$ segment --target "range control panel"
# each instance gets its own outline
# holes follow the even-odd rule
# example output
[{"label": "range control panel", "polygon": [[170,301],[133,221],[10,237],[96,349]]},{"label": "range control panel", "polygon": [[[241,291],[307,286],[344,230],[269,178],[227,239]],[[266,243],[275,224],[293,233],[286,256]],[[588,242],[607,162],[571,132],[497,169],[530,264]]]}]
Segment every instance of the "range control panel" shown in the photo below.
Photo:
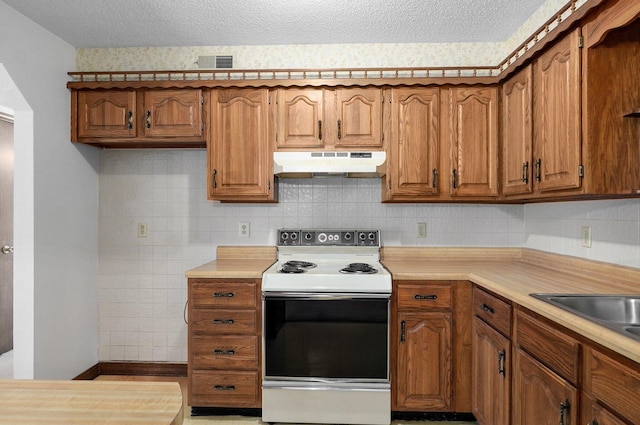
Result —
[{"label": "range control panel", "polygon": [[280,229],[278,232],[278,246],[369,246],[380,247],[380,234],[379,230],[298,230]]}]

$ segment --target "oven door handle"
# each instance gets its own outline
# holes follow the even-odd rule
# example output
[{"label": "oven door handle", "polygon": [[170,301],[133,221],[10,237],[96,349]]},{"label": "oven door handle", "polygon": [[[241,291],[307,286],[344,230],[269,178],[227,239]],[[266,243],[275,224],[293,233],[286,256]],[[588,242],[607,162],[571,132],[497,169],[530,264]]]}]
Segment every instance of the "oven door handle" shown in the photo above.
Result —
[{"label": "oven door handle", "polygon": [[262,292],[262,299],[278,300],[279,299],[293,299],[291,298],[306,300],[340,300],[363,299],[390,299],[391,293],[328,293],[306,292]]}]

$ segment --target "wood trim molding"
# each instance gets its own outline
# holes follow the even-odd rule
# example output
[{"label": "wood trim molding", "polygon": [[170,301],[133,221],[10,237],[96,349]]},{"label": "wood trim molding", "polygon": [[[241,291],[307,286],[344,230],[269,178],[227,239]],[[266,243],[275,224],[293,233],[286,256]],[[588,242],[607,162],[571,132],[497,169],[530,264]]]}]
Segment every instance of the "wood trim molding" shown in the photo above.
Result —
[{"label": "wood trim molding", "polygon": [[121,362],[115,361],[113,362],[100,362],[84,371],[72,380],[92,380],[101,375],[117,375],[140,376],[164,376],[187,377],[187,363],[144,362]]}]

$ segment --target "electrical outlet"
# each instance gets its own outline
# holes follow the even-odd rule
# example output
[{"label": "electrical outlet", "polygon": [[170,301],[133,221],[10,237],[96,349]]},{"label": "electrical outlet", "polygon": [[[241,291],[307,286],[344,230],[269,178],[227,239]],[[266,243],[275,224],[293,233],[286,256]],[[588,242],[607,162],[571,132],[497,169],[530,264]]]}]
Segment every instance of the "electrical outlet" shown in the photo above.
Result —
[{"label": "electrical outlet", "polygon": [[243,238],[249,238],[250,236],[250,222],[246,221],[240,221],[239,224],[238,233],[238,237]]},{"label": "electrical outlet", "polygon": [[417,238],[426,238],[427,234],[427,228],[426,223],[417,223]]},{"label": "electrical outlet", "polygon": [[146,238],[147,236],[147,223],[141,222],[137,224],[137,237],[140,238]]},{"label": "electrical outlet", "polygon": [[582,244],[581,242],[582,247],[590,248],[592,244],[591,232],[591,228],[589,227],[582,227],[581,230],[581,234]]}]

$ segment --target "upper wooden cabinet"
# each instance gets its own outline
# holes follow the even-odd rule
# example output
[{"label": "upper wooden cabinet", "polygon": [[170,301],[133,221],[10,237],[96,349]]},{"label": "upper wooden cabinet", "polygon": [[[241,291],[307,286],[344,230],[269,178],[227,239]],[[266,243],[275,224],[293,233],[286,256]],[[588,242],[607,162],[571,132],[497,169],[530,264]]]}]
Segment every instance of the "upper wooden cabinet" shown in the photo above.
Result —
[{"label": "upper wooden cabinet", "polygon": [[450,163],[448,168],[450,187],[450,193],[452,197],[498,197],[498,87],[463,87],[461,88],[451,88],[449,92],[448,137],[450,153]]},{"label": "upper wooden cabinet", "polygon": [[502,111],[503,171],[502,190],[504,195],[513,195],[528,194],[532,192],[532,146],[533,138],[532,117],[533,99],[532,95],[533,83],[532,67],[529,65],[505,82],[502,89]]},{"label": "upper wooden cabinet", "polygon": [[274,182],[271,147],[269,136],[269,89],[221,89],[211,91],[211,126],[210,143],[208,147],[208,199],[239,202],[268,202],[276,200],[276,188]]},{"label": "upper wooden cabinet", "polygon": [[72,116],[71,137],[72,141],[107,147],[205,147],[203,115],[203,105],[205,101],[202,89],[148,90],[114,90],[80,90],[72,92]]},{"label": "upper wooden cabinet", "polygon": [[533,124],[534,164],[535,187],[540,192],[577,188],[581,186],[582,167],[581,156],[581,119],[580,29],[577,29],[551,47],[534,62],[534,96],[533,100],[534,106]]},{"label": "upper wooden cabinet", "polygon": [[391,127],[385,176],[383,176],[383,201],[408,201],[427,200],[438,194],[438,177],[440,134],[439,117],[440,88],[397,88],[390,90],[390,100],[391,114],[390,123]]},{"label": "upper wooden cabinet", "polygon": [[357,149],[382,150],[383,146],[382,129],[383,125],[382,108],[382,88],[346,88],[330,89],[326,88],[290,89],[283,88],[277,90],[277,117],[276,150],[325,149]]}]

